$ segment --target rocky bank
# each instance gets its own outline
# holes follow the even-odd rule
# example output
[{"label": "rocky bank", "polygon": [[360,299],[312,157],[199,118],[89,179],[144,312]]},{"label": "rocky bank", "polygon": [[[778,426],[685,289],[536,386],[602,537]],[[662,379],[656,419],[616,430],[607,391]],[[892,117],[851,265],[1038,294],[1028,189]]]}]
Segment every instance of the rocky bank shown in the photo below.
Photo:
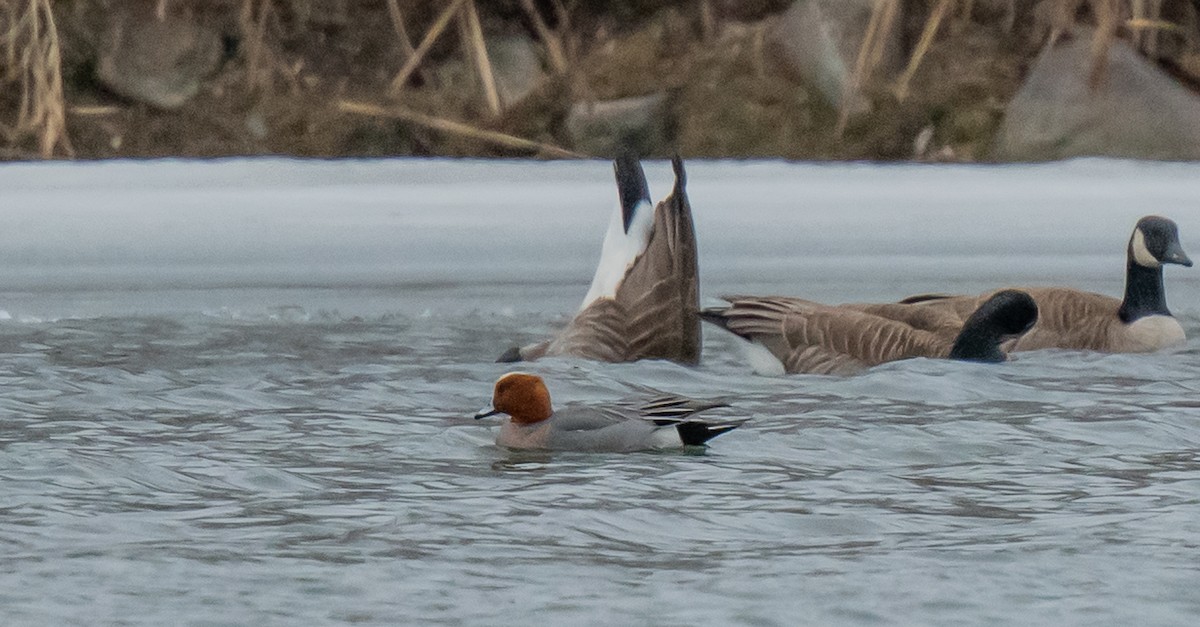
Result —
[{"label": "rocky bank", "polygon": [[[313,157],[374,156],[609,156],[623,148],[654,156],[818,159],[1029,160],[1098,155],[1164,159],[1200,159],[1200,20],[1193,0],[1124,3],[1116,14],[1096,3],[1066,0],[650,0],[601,3],[547,1],[411,0],[16,0],[0,13],[0,111],[0,158],[22,159],[48,156],[86,158],[286,154]],[[33,39],[20,9],[40,6],[55,40]],[[46,139],[56,101],[62,112],[60,136]],[[60,96],[52,91],[54,70],[61,78]]]}]

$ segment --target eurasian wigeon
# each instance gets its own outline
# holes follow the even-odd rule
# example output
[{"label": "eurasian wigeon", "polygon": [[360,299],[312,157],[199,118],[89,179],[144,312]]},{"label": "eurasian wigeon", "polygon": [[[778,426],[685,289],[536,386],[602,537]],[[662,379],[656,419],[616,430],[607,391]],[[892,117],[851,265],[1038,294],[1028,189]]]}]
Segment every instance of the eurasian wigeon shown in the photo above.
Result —
[{"label": "eurasian wigeon", "polygon": [[909,306],[908,316],[887,317],[861,310],[852,305],[825,305],[796,298],[780,297],[727,297],[730,307],[708,309],[701,313],[703,318],[741,337],[760,349],[751,353],[758,371],[765,374],[801,373],[824,374],[852,374],[868,367],[888,362],[918,357],[943,358],[988,362],[1005,361],[1000,345],[1028,331],[1038,319],[1038,308],[1032,297],[1022,291],[1006,290],[994,295],[975,310],[964,324],[950,324],[939,311],[927,317]]},{"label": "eurasian wigeon", "polygon": [[620,452],[697,446],[744,423],[746,419],[703,420],[694,416],[699,412],[729,405],[718,401],[702,401],[666,394],[639,400],[623,400],[600,406],[568,404],[556,412],[552,407],[549,393],[541,377],[529,373],[511,372],[499,378],[494,387],[492,404],[474,416],[479,419],[498,414],[508,415],[496,438],[497,445],[508,448],[565,451]]},{"label": "eurasian wigeon", "polygon": [[701,334],[699,318],[697,248],[691,211],[685,189],[686,177],[682,162],[677,156],[672,162],[676,179],[672,193],[654,207],[643,170],[636,157],[619,157],[614,164],[620,202],[610,221],[596,272],[579,311],[562,331],[551,340],[507,351],[498,362],[533,360],[543,356],[573,356],[608,362],[626,362],[644,359],[663,359],[689,365],[698,363],[701,350]]},{"label": "eurasian wigeon", "polygon": [[[1124,299],[1062,287],[1021,288],[1034,298],[1041,312],[1040,320],[1031,330],[1007,348],[1013,351],[1055,348],[1117,353],[1149,352],[1184,343],[1186,336],[1182,326],[1171,314],[1166,304],[1163,271],[1164,264],[1193,265],[1180,244],[1176,222],[1163,217],[1147,215],[1138,221],[1127,245],[1127,265]],[[947,312],[961,323],[982,302],[991,297],[995,291],[978,296],[923,295],[911,297],[897,304]],[[890,305],[876,305],[884,309]]]}]

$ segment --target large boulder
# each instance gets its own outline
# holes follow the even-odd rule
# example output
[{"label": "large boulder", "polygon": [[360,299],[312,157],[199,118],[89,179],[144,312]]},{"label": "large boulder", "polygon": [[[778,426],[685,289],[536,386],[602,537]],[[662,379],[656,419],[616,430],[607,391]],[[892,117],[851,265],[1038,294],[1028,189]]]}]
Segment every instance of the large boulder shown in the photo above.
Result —
[{"label": "large boulder", "polygon": [[630,151],[644,155],[665,155],[671,141],[672,129],[669,101],[666,93],[660,92],[652,95],[597,102],[582,102],[574,104],[569,111],[565,125],[571,144],[577,151],[591,155],[611,157],[625,151]]},{"label": "large boulder", "polygon": [[507,107],[520,101],[542,83],[546,77],[536,45],[530,38],[522,35],[496,35],[487,39],[487,48],[502,103]]},{"label": "large boulder", "polygon": [[[522,34],[488,34],[485,39],[488,57],[502,107],[507,108],[518,103],[543,83],[547,77],[535,41]],[[443,88],[460,89],[465,85],[470,89],[479,89],[478,69],[468,55],[456,53],[437,65],[434,74]]]},{"label": "large boulder", "polygon": [[162,19],[142,6],[118,12],[110,24],[100,50],[97,66],[97,76],[101,83],[120,96],[166,110],[178,108],[198,93],[205,79],[215,72],[222,60],[223,44],[217,33],[184,16],[169,14]]},{"label": "large boulder", "polygon": [[1171,160],[1200,160],[1200,98],[1167,75],[1121,40],[1114,41],[1108,52],[1107,70],[1094,88],[1090,83],[1092,64],[1092,30],[1080,29],[1072,36],[1063,38],[1042,51],[1018,93],[1009,104],[993,147],[993,158],[1000,160],[1046,160],[1085,156],[1103,156]]},{"label": "large boulder", "polygon": [[[869,111],[869,105],[861,90],[848,89],[875,4],[874,0],[797,0],[776,21],[767,34],[767,51],[785,73],[816,88],[824,101],[834,108],[841,109],[849,96],[849,112],[856,114]],[[888,71],[902,63],[900,39],[902,16],[898,10],[894,23],[886,33],[878,69]]]}]

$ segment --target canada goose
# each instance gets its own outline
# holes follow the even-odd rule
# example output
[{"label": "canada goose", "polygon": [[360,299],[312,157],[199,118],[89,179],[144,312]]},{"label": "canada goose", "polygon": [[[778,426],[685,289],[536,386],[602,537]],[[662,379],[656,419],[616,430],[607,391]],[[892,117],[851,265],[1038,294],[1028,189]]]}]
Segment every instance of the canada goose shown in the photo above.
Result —
[{"label": "canada goose", "polygon": [[546,355],[568,355],[609,362],[625,362],[643,359],[665,359],[694,366],[700,360],[701,334],[699,318],[697,249],[690,206],[685,192],[686,176],[681,159],[672,160],[676,180],[671,195],[653,207],[643,169],[635,157],[620,157],[614,162],[620,202],[610,222],[594,278],[580,309],[564,330],[549,341],[507,351],[498,361],[533,360]]},{"label": "canada goose", "polygon": [[999,349],[1002,343],[1029,330],[1038,318],[1037,306],[1029,295],[1017,290],[1005,290],[995,294],[970,315],[965,323],[952,326],[941,325],[941,330],[927,330],[899,320],[888,318],[849,307],[824,305],[796,298],[778,297],[726,297],[730,307],[703,310],[702,318],[766,349],[780,363],[775,372],[825,374],[850,374],[881,363],[918,357],[944,358],[988,362],[1003,362],[1007,356]]},{"label": "canada goose", "polygon": [[[1148,216],[1138,220],[1127,247],[1127,268],[1124,298],[1120,300],[1107,296],[1063,287],[1019,288],[1033,296],[1038,305],[1040,317],[1034,328],[1005,349],[1019,351],[1054,348],[1108,352],[1149,352],[1182,343],[1187,339],[1182,327],[1171,314],[1166,303],[1163,279],[1163,264],[1177,264],[1189,267],[1193,264],[1180,246],[1177,223],[1164,217]],[[921,295],[908,298],[897,304],[859,306],[864,311],[886,316],[906,307],[939,310],[963,320],[978,302],[990,297],[992,292],[978,296]]]}]

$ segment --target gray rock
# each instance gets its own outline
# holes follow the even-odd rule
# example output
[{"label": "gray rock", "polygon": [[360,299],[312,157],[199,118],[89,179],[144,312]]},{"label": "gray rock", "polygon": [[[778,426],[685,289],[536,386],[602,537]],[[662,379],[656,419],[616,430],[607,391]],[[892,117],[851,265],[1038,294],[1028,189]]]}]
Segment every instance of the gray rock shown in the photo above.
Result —
[{"label": "gray rock", "polygon": [[[840,110],[847,95],[847,84],[851,81],[858,55],[874,5],[873,0],[796,0],[772,27],[767,36],[767,50],[784,71],[796,79],[815,87],[825,102]],[[888,33],[878,70],[889,71],[901,64],[900,29],[902,14],[898,11],[895,23]],[[859,90],[850,94],[850,112],[856,114],[868,111],[870,105]]]},{"label": "gray rock", "polygon": [[519,101],[535,89],[546,77],[536,44],[528,37],[516,35],[492,35],[487,40],[487,47],[501,100],[506,107]]},{"label": "gray rock", "polygon": [[1008,106],[993,148],[993,157],[1000,160],[1044,160],[1086,156],[1106,156],[1149,159],[1200,160],[1200,99],[1137,53],[1124,41],[1115,41],[1109,52],[1106,78],[1094,89],[1090,86],[1092,30],[1080,28],[1071,38],[1044,49],[1033,66],[1024,84]]},{"label": "gray rock", "polygon": [[244,118],[244,127],[251,137],[257,140],[263,140],[269,135],[270,129],[264,115],[258,111],[252,111]]},{"label": "gray rock", "polygon": [[665,93],[657,93],[652,95],[597,102],[574,103],[567,117],[565,127],[571,143],[576,150],[591,155],[612,157],[623,151],[630,150],[638,154],[664,154],[670,141],[670,116],[668,99]]},{"label": "gray rock", "polygon": [[[488,34],[485,39],[493,74],[502,104],[506,108],[518,102],[534,90],[546,77],[536,44],[527,37],[516,35],[506,35]],[[455,54],[435,67],[434,75],[443,87],[455,88],[470,84],[471,89],[479,89],[480,84],[475,65],[467,54]]]},{"label": "gray rock", "polygon": [[200,91],[204,80],[216,70],[221,62],[222,42],[216,33],[184,17],[171,15],[160,21],[151,10],[130,10],[118,13],[110,25],[99,55],[97,73],[100,82],[120,96],[163,109],[176,109]]}]

